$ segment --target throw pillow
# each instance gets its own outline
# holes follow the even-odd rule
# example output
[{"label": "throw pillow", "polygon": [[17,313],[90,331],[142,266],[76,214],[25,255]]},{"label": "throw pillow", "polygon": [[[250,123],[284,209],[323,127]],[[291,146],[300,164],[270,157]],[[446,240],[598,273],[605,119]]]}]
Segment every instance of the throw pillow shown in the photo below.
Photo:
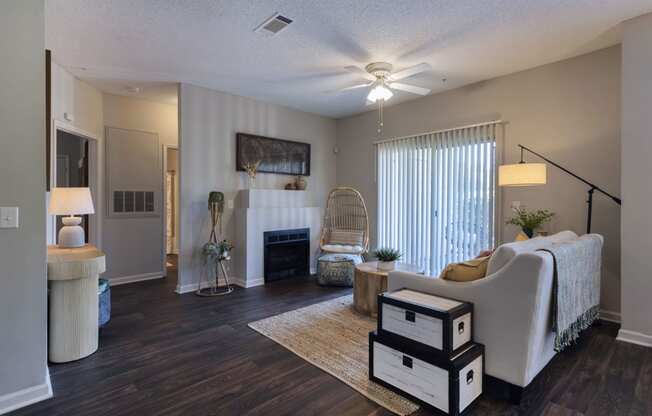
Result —
[{"label": "throw pillow", "polygon": [[490,256],[483,257],[480,257],[460,263],[452,263],[446,266],[446,267],[442,272],[439,277],[446,280],[461,282],[468,282],[477,280],[485,277]]},{"label": "throw pillow", "polygon": [[363,232],[359,231],[343,230],[332,230],[330,233],[329,244],[352,245],[356,245],[361,246],[363,243]]}]

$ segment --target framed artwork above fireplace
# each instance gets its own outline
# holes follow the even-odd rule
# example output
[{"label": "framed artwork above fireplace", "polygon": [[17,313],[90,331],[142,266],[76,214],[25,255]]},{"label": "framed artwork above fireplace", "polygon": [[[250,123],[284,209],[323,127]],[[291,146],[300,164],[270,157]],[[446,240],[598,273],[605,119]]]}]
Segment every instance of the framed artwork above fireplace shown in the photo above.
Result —
[{"label": "framed artwork above fireplace", "polygon": [[236,171],[245,171],[244,164],[254,164],[259,163],[256,171],[262,173],[269,173],[300,176],[310,176],[311,145],[307,143],[292,141],[244,133],[236,133]]}]

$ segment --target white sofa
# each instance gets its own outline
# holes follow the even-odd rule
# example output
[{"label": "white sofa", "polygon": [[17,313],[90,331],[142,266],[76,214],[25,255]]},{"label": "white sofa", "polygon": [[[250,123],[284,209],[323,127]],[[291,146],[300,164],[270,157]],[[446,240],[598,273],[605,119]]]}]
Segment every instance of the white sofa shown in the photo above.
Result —
[{"label": "white sofa", "polygon": [[549,253],[537,250],[558,242],[569,241],[579,237],[571,231],[565,231],[548,237],[539,237],[524,241],[505,244],[497,248],[490,260],[486,278],[471,282],[454,282],[412,273],[391,272],[388,279],[388,290],[407,288],[472,302],[474,306],[474,340],[485,345],[485,373],[524,389],[555,355],[551,316],[551,298],[553,278],[553,259]]}]

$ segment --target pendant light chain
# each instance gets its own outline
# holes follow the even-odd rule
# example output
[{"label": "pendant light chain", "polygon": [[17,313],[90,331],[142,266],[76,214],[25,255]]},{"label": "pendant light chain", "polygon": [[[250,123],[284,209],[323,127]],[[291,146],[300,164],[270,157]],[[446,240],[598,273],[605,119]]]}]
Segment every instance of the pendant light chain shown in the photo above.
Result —
[{"label": "pendant light chain", "polygon": [[379,110],[378,127],[377,131],[379,139],[380,138],[381,138],[383,126],[383,115],[384,99],[380,99],[379,101],[378,99],[379,105]]}]

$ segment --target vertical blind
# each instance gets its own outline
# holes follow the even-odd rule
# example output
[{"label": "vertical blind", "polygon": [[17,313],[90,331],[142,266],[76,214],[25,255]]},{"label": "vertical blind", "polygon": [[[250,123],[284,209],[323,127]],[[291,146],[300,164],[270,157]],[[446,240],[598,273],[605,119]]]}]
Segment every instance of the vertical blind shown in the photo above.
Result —
[{"label": "vertical blind", "polygon": [[466,260],[476,256],[480,251],[493,246],[496,232],[495,216],[496,206],[496,131],[499,126],[498,122],[390,140],[377,143],[378,225],[378,246],[396,248],[403,253],[402,261],[420,266],[428,275],[437,275],[448,263]]}]

